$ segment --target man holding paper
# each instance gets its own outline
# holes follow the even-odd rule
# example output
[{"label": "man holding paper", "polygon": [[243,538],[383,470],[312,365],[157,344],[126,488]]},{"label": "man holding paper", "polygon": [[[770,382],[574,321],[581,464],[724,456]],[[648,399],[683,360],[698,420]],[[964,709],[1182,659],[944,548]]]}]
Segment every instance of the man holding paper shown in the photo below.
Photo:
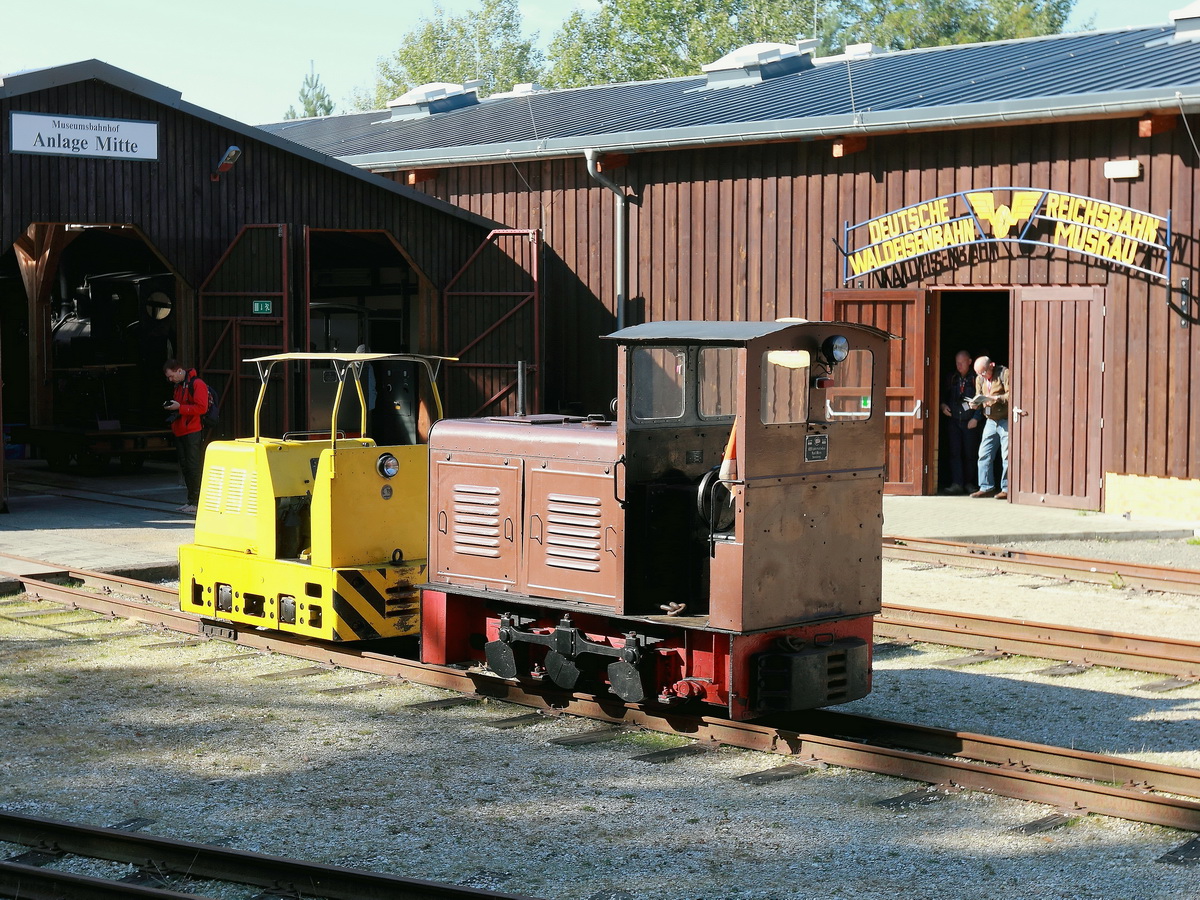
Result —
[{"label": "man holding paper", "polygon": [[[974,362],[976,396],[970,401],[970,405],[983,410],[985,421],[978,457],[978,478],[979,490],[970,495],[975,498],[990,497],[1007,500],[1008,470],[1010,376],[1008,368],[997,364],[988,357],[982,355]],[[995,485],[994,462],[998,451],[1001,459],[1001,471],[1000,488],[997,493]]]}]

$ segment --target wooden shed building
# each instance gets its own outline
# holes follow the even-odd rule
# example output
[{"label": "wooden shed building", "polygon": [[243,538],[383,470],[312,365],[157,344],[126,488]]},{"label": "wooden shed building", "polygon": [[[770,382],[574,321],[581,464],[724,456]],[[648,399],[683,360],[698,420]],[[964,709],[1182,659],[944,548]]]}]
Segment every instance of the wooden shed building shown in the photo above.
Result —
[{"label": "wooden shed building", "polygon": [[1197,4],[1164,26],[886,53],[861,44],[831,58],[814,58],[806,45],[753,45],[687,78],[554,92],[527,85],[481,101],[468,89],[414,91],[382,111],[264,126],[267,130],[516,229],[529,229],[542,242],[538,282],[544,302],[544,390],[547,409],[602,412],[613,392],[612,363],[597,336],[623,323],[677,318],[765,320],[788,316],[854,319],[893,332],[887,395],[890,492],[928,495],[946,482],[938,387],[960,349],[1010,364],[1019,416],[1012,423],[1010,498],[1012,502],[1195,518],[1200,507],[1200,306],[1196,294],[1200,85],[1200,8]]},{"label": "wooden shed building", "polygon": [[[0,333],[5,427],[28,426],[56,465],[96,463],[93,439],[77,440],[78,431],[125,433],[132,451],[153,447],[165,427],[162,401],[170,395],[160,367],[169,356],[196,366],[221,395],[222,432],[245,434],[259,385],[256,370],[242,360],[278,351],[370,348],[390,352],[436,352],[442,343],[439,304],[443,289],[484,246],[495,224],[469,211],[183,101],[176,91],[95,60],[4,77],[0,85]],[[314,369],[282,372],[284,393],[270,406],[266,427],[278,430],[329,429],[330,372]],[[397,415],[411,415],[413,386],[406,377],[378,389],[393,391]]]}]

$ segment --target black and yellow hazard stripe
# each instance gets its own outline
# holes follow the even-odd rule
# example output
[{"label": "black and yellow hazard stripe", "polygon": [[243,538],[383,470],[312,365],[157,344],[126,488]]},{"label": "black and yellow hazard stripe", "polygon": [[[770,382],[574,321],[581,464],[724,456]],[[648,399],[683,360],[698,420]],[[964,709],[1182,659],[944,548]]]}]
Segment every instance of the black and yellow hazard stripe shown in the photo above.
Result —
[{"label": "black and yellow hazard stripe", "polygon": [[419,592],[413,586],[421,576],[422,567],[406,565],[399,567],[336,569],[336,586],[333,592],[333,640],[352,641],[412,635],[419,631]]}]

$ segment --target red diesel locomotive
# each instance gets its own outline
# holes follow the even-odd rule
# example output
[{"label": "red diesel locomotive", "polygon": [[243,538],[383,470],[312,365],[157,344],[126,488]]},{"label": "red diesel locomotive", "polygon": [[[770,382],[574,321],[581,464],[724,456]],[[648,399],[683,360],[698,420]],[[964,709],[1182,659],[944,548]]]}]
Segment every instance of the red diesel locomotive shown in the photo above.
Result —
[{"label": "red diesel locomotive", "polygon": [[675,322],[634,325],[609,336],[617,345],[619,366],[616,420],[540,415],[440,421],[429,438],[430,516],[428,578],[422,598],[422,661],[441,664],[483,663],[505,679],[546,679],[563,689],[610,690],[627,703],[704,701],[738,720],[860,699],[871,690],[872,618],[880,609],[886,333],[846,322]]}]

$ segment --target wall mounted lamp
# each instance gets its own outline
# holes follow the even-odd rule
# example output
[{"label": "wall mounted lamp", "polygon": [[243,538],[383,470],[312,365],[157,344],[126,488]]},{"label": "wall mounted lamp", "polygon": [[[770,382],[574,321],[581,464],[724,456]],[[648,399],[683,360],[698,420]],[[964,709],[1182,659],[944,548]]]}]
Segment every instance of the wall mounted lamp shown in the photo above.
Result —
[{"label": "wall mounted lamp", "polygon": [[236,145],[232,145],[227,150],[214,171],[210,175],[211,182],[219,182],[221,174],[228,172],[238,160],[242,153],[241,149]]}]

